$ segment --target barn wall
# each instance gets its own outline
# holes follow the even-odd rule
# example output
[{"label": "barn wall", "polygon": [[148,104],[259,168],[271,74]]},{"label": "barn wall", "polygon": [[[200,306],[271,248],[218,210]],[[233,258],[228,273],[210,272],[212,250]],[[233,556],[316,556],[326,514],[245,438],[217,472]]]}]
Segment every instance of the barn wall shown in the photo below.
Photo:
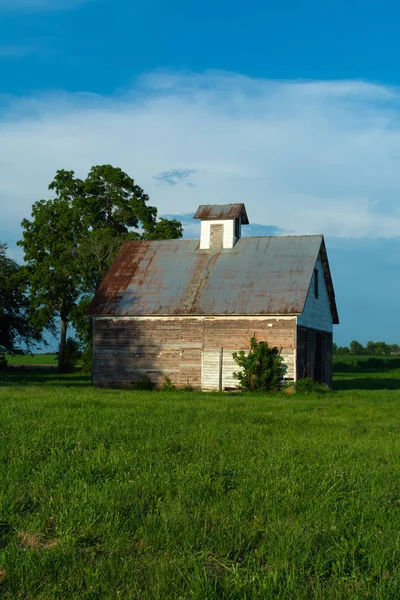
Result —
[{"label": "barn wall", "polygon": [[319,293],[317,298],[314,297],[314,275],[313,275],[305,304],[303,312],[298,318],[298,324],[301,326],[331,333],[333,329],[333,322],[329,299],[324,277],[322,264],[319,257],[315,267],[318,271]]},{"label": "barn wall", "polygon": [[200,387],[201,381],[202,323],[195,319],[188,319],[183,326],[179,318],[163,319],[111,318],[103,319],[96,318],[94,341],[95,357],[93,376],[94,385],[118,387],[129,387],[146,376],[155,382],[161,384],[164,378],[168,377],[177,385],[182,386],[190,382],[193,387]]},{"label": "barn wall", "polygon": [[296,318],[248,317],[125,317],[121,318],[95,318],[93,382],[96,386],[129,387],[147,376],[158,385],[162,385],[164,378],[168,376],[178,388],[190,384],[193,388],[218,389],[221,383],[223,388],[237,386],[237,381],[233,379],[232,372],[238,369],[232,358],[232,352],[249,348],[250,337],[255,333],[259,340],[267,340],[270,344],[280,348],[288,368],[287,378],[295,378],[295,348]]}]

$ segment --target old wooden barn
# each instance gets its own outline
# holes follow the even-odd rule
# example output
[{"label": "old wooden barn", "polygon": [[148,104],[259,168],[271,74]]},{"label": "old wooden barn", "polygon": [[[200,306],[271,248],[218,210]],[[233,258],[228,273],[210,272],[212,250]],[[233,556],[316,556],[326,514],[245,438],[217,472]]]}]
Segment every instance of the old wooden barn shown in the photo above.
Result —
[{"label": "old wooden barn", "polygon": [[237,367],[232,358],[232,352],[249,348],[249,340],[253,334],[280,349],[287,366],[287,378],[293,380],[309,376],[332,385],[332,330],[338,319],[334,292],[323,235],[271,237],[241,237],[242,227],[249,224],[244,204],[200,206],[194,218],[201,219],[201,240],[137,241],[125,242],[92,301],[89,311],[94,323],[93,381],[96,386],[131,387],[145,376],[161,386],[166,376],[178,387],[190,385],[196,389],[226,389],[235,387],[237,383],[232,374]]}]

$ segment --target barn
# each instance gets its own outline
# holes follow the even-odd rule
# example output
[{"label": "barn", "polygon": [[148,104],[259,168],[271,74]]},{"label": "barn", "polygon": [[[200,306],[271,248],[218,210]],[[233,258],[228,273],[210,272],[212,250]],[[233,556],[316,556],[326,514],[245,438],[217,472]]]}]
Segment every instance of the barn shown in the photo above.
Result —
[{"label": "barn", "polygon": [[193,217],[200,220],[200,240],[192,239],[160,241],[130,241],[124,243],[90,305],[89,313],[93,318],[93,382],[95,386],[130,388],[147,377],[160,387],[167,376],[178,387],[190,386],[195,389],[220,390],[234,388],[237,383],[232,374],[237,367],[232,358],[233,351],[248,350],[251,336],[278,347],[287,367],[286,378],[293,381],[308,376],[332,386],[332,326],[338,323],[338,312],[323,235],[242,237],[242,230],[249,222],[244,204],[201,205]]}]

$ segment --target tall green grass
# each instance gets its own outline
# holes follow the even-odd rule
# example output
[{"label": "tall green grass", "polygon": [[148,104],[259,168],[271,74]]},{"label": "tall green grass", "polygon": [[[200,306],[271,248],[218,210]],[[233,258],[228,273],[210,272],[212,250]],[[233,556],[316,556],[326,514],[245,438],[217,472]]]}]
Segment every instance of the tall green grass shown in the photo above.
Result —
[{"label": "tall green grass", "polygon": [[386,371],[400,370],[400,357],[396,355],[390,356],[379,356],[357,355],[349,355],[335,355],[333,358],[333,364],[334,372],[353,372],[351,373],[361,372],[380,373]]},{"label": "tall green grass", "polygon": [[372,356],[338,355],[334,357],[333,365],[334,373],[334,388],[338,390],[351,390],[355,389],[374,390],[383,389],[396,390],[400,390],[400,358],[397,356]]},{"label": "tall green grass", "polygon": [[118,598],[129,599],[283,599],[396,598],[400,592],[400,393],[396,391],[352,391],[314,396],[255,396],[216,394],[106,391],[89,388],[87,379],[73,376],[20,385],[3,378],[0,393],[0,597],[16,599]]}]

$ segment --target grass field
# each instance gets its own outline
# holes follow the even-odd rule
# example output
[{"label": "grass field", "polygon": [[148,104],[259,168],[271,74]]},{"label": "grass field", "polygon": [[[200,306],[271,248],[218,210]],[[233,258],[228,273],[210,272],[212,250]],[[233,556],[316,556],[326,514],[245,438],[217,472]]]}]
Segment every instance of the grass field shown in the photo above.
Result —
[{"label": "grass field", "polygon": [[0,372],[0,597],[15,599],[237,599],[387,599],[400,597],[400,391],[386,383],[399,377],[397,367],[376,373],[354,366],[352,371],[336,371],[336,392],[322,395],[270,396],[99,390],[90,388],[90,377],[78,373],[65,376],[43,372]]},{"label": "grass field", "polygon": [[18,365],[31,366],[40,365],[57,366],[57,355],[53,354],[36,354],[32,355],[26,354],[21,355],[6,355],[6,358],[9,365]]},{"label": "grass field", "polygon": [[373,390],[383,389],[400,390],[400,357],[395,356],[383,357],[340,355],[334,357],[334,388],[337,390],[352,390],[356,389]]}]

